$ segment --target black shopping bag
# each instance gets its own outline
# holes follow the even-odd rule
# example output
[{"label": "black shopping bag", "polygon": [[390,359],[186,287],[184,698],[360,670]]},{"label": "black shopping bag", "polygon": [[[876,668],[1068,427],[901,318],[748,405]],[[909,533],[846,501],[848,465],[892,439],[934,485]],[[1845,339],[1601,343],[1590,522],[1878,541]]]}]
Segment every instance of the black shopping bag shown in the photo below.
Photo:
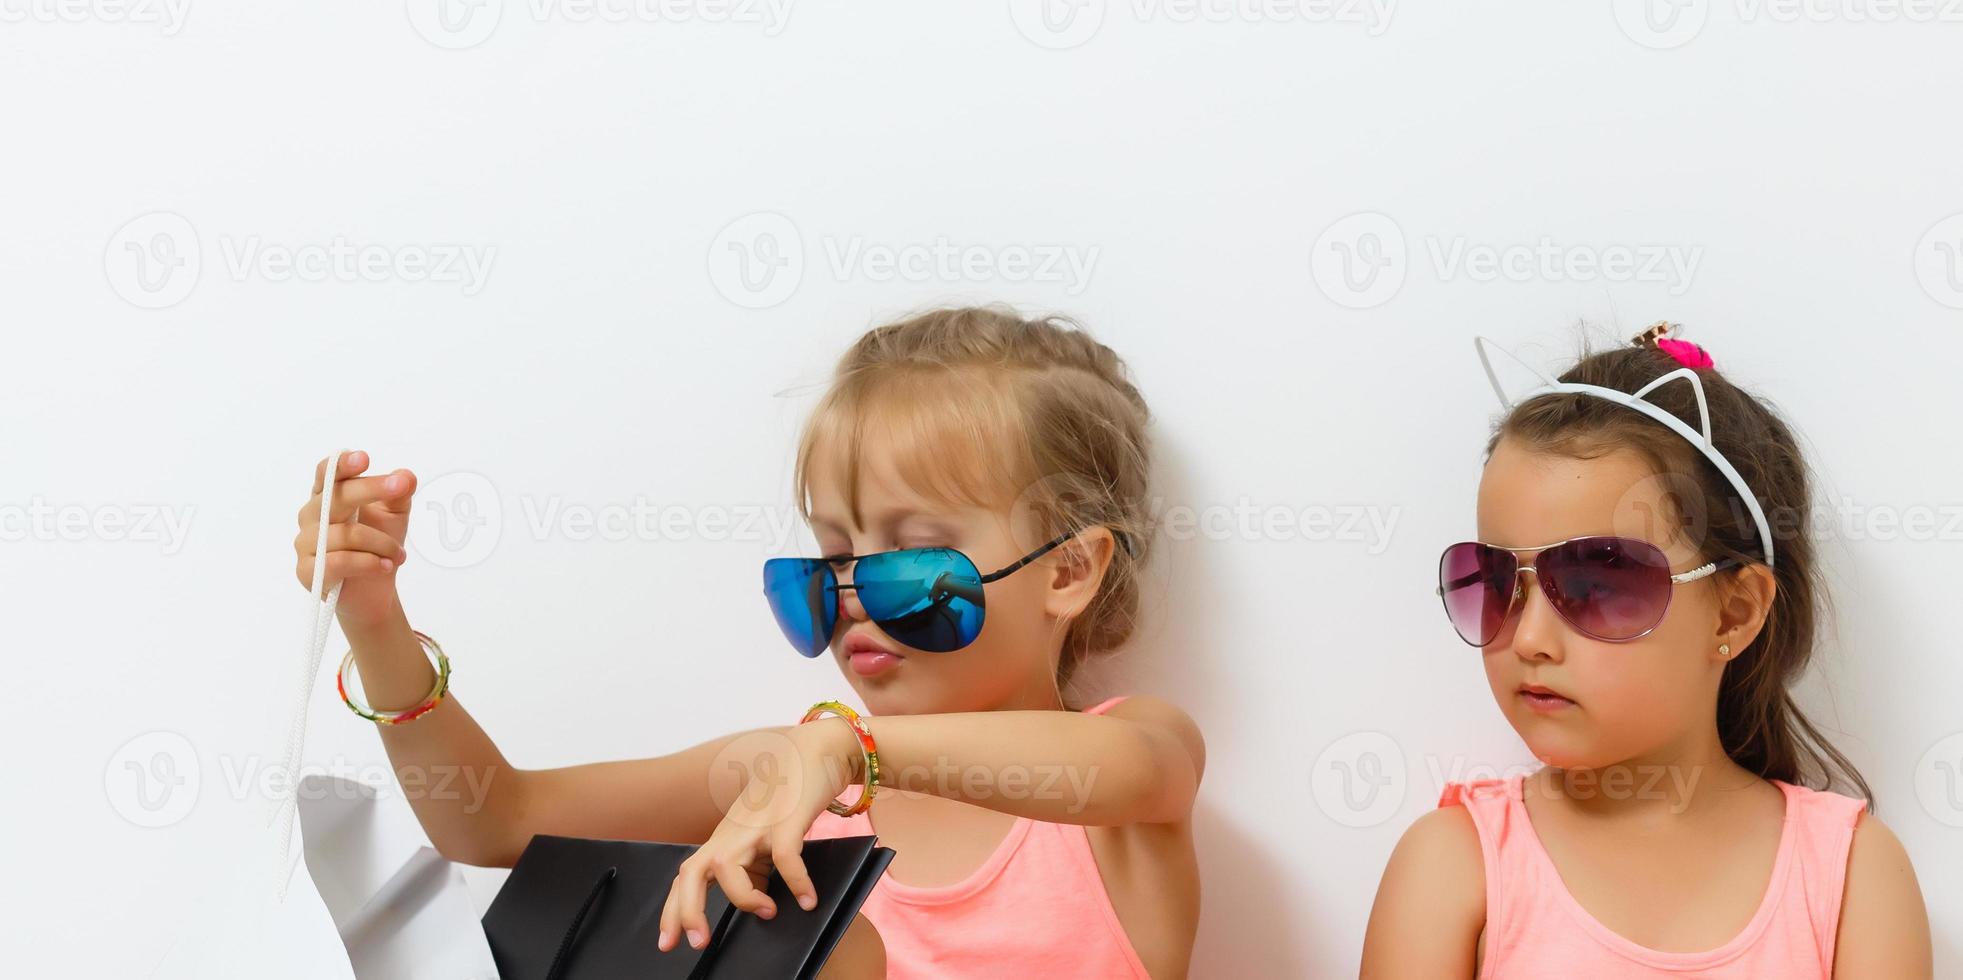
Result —
[{"label": "black shopping bag", "polygon": [[818,906],[808,913],[799,907],[779,875],[772,875],[765,889],[779,909],[776,919],[764,920],[731,907],[718,887],[708,889],[705,913],[715,925],[709,945],[697,952],[684,942],[665,954],[656,948],[661,910],[680,864],[698,849],[693,845],[535,835],[481,920],[502,980],[802,980],[816,976],[894,855],[870,836],[807,841],[801,853],[817,894]]}]

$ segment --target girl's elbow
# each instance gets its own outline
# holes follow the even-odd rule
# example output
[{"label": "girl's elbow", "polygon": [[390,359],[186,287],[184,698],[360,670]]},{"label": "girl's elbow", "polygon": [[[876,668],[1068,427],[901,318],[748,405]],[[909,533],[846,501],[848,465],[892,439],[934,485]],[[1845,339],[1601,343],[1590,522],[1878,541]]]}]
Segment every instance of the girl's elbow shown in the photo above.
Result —
[{"label": "girl's elbow", "polygon": [[522,851],[522,847],[515,849],[500,843],[466,839],[459,835],[449,835],[440,840],[432,840],[432,844],[438,855],[453,863],[488,868],[509,868],[515,865],[517,858]]},{"label": "girl's elbow", "polygon": [[1128,823],[1165,824],[1182,822],[1190,817],[1197,796],[1200,774],[1197,762],[1177,740],[1165,733],[1147,732],[1141,738],[1142,758],[1127,786],[1123,807],[1129,816]]}]

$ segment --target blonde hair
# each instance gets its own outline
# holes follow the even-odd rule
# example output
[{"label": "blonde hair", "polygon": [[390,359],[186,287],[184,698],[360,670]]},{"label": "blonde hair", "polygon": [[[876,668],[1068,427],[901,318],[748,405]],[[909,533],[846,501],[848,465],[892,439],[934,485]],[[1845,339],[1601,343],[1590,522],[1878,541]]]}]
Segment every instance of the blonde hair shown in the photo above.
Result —
[{"label": "blonde hair", "polygon": [[1084,659],[1118,649],[1134,629],[1140,598],[1139,571],[1147,557],[1149,449],[1146,432],[1150,412],[1118,355],[1066,317],[1025,319],[1003,306],[934,309],[866,332],[839,360],[829,387],[801,432],[793,480],[799,511],[808,522],[814,455],[823,445],[845,480],[846,501],[854,522],[862,524],[858,482],[865,431],[875,421],[891,439],[897,473],[910,488],[941,504],[1029,506],[1044,536],[1029,548],[1072,529],[1107,526],[1119,542],[1093,603],[1067,627],[1057,673],[1060,688]]}]

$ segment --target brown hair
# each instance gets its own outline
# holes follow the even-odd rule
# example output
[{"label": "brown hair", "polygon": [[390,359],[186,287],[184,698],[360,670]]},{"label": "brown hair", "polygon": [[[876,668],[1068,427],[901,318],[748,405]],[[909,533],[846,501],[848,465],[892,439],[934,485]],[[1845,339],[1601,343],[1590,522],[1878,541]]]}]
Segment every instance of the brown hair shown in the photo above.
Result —
[{"label": "brown hair", "polygon": [[934,309],[867,332],[841,357],[827,390],[802,432],[793,482],[800,512],[808,521],[813,457],[822,444],[844,473],[847,506],[861,524],[858,478],[864,433],[874,419],[893,440],[899,474],[912,488],[939,502],[1031,508],[1044,536],[1029,548],[1069,530],[1091,526],[1108,527],[1119,542],[1094,601],[1066,628],[1057,680],[1060,689],[1083,659],[1119,648],[1133,630],[1140,598],[1139,570],[1147,555],[1149,448],[1146,431],[1150,413],[1119,356],[1066,317],[1024,318],[1003,306]]},{"label": "brown hair", "polygon": [[[1810,527],[1811,489],[1800,447],[1792,432],[1767,401],[1733,384],[1716,369],[1702,368],[1697,373],[1708,401],[1713,444],[1758,496],[1774,539],[1776,596],[1761,634],[1724,667],[1716,717],[1724,750],[1736,763],[1762,777],[1804,786],[1815,776],[1823,789],[1841,780],[1871,800],[1870,788],[1854,766],[1798,707],[1789,692],[1812,658],[1824,594]],[[1667,484],[1674,513],[1705,561],[1763,562],[1765,557],[1755,521],[1728,481],[1695,447],[1664,425],[1611,401],[1580,394],[1547,394],[1519,404],[1500,422],[1487,448],[1488,456],[1504,437],[1536,449],[1586,460],[1624,448],[1640,453]],[[1683,365],[1657,346],[1654,327],[1632,346],[1584,353],[1558,380],[1633,392]],[[1646,394],[1644,400],[1698,428],[1699,416],[1692,385],[1671,381]]]}]

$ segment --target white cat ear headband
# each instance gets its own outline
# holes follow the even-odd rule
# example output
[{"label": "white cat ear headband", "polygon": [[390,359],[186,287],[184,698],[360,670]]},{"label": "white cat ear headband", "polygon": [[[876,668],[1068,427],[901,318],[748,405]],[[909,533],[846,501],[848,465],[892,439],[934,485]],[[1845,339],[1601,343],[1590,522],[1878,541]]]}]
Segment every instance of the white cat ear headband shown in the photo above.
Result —
[{"label": "white cat ear headband", "polygon": [[[1710,413],[1697,369],[1713,367],[1708,354],[1694,344],[1663,337],[1671,325],[1659,322],[1634,341],[1639,346],[1652,342],[1684,366],[1659,377],[1633,393],[1594,385],[1560,382],[1483,336],[1475,337],[1475,345],[1486,374],[1504,409],[1511,410],[1515,405],[1546,394],[1578,394],[1598,398],[1631,408],[1665,425],[1696,447],[1729,482],[1751,513],[1758,532],[1767,566],[1774,565],[1774,545],[1766,516],[1755,495],[1731,463],[1712,444]],[[1685,421],[1644,399],[1648,393],[1676,379],[1685,379],[1693,388],[1701,427],[1693,430]],[[1488,353],[1496,350],[1530,371],[1542,384],[1516,398],[1510,398],[1498,378]]]}]

